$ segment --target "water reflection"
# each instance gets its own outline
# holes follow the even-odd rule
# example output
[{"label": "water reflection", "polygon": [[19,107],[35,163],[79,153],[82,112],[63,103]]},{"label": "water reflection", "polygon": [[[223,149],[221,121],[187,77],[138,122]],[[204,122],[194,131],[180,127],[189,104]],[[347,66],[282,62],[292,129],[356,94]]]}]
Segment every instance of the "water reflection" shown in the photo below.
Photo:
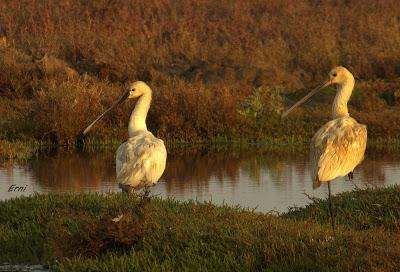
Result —
[{"label": "water reflection", "polygon": [[[314,191],[309,176],[309,168],[307,155],[253,151],[210,152],[206,149],[199,149],[177,154],[169,155],[166,170],[161,181],[156,187],[152,188],[152,192],[163,197],[170,196],[181,200],[192,199],[212,201],[218,203],[238,204],[245,207],[256,208],[260,211],[286,211],[288,207],[296,205],[301,206],[307,204],[308,200],[303,193],[318,197],[326,197],[326,185]],[[6,199],[23,195],[28,195],[34,192],[73,192],[92,191],[105,192],[119,190],[115,183],[114,152],[93,152],[79,153],[66,151],[43,155],[22,166],[3,166],[0,170],[0,199]],[[350,182],[342,178],[335,181],[332,187],[333,193],[351,190],[355,187],[395,184],[400,181],[400,155],[395,153],[368,153],[364,162],[355,172],[354,182]],[[9,191],[13,184],[18,187],[28,185],[26,191],[20,192]]]},{"label": "water reflection", "polygon": [[187,191],[192,191],[199,195],[204,191],[209,191],[210,180],[214,179],[220,186],[223,186],[225,181],[229,181],[233,183],[238,182],[239,172],[240,166],[244,159],[238,153],[233,152],[229,155],[222,153],[209,153],[203,150],[201,151],[195,151],[183,154],[175,155],[170,155],[168,159],[168,163],[163,177],[166,182],[165,187],[167,193],[172,195],[175,192],[181,194]]},{"label": "water reflection", "polygon": [[[70,191],[77,192],[90,190],[94,188],[100,188],[104,186],[104,181],[111,180],[115,172],[114,165],[114,156],[112,152],[101,152],[94,154],[88,153],[66,152],[61,151],[51,154],[41,156],[40,158],[31,162],[27,168],[31,173],[36,184],[37,184],[46,191],[63,192]],[[108,187],[112,187],[111,183]]]}]

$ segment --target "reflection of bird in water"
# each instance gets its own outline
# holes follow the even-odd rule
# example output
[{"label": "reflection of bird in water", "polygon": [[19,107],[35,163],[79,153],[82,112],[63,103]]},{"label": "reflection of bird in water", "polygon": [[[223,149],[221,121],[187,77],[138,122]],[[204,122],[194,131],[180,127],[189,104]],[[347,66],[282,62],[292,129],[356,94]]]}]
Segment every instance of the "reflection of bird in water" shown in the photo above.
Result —
[{"label": "reflection of bird in water", "polygon": [[329,194],[329,209],[331,217],[331,222],[334,230],[334,223],[331,200],[330,181],[338,177],[348,175],[349,179],[353,179],[353,170],[363,159],[367,141],[367,131],[366,126],[360,124],[354,119],[349,116],[347,104],[353,90],[355,82],[353,75],[344,67],[336,67],[330,71],[328,80],[299,101],[283,114],[282,117],[286,116],[296,107],[303,103],[319,90],[329,85],[334,84],[338,85],[337,91],[332,109],[332,120],[328,122],[322,127],[317,132],[312,138],[310,154],[311,168],[311,173],[314,184],[314,188],[320,186],[321,182],[327,182]]},{"label": "reflection of bird in water", "polygon": [[162,140],[155,137],[152,133],[147,130],[146,122],[146,118],[152,99],[152,91],[148,85],[140,80],[131,84],[118,101],[113,106],[108,109],[95,120],[84,130],[83,135],[87,133],[95,123],[105,116],[109,112],[116,107],[124,102],[127,98],[131,99],[138,98],[136,105],[130,117],[128,128],[129,137],[127,141],[120,145],[116,153],[116,172],[117,180],[122,190],[130,192],[134,189],[146,188],[157,183],[164,171],[166,163],[167,153],[165,146]]}]

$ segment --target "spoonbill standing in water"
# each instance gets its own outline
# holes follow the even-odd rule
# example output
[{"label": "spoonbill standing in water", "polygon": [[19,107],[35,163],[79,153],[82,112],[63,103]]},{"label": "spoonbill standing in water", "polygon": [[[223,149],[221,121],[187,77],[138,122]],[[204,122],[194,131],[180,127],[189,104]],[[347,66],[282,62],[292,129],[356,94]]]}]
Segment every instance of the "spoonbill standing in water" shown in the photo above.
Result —
[{"label": "spoonbill standing in water", "polygon": [[151,132],[147,130],[146,122],[146,118],[152,99],[152,89],[144,82],[138,81],[131,84],[116,103],[103,113],[96,119],[84,130],[83,135],[87,134],[94,124],[101,119],[112,110],[123,103],[127,99],[133,99],[138,98],[136,105],[130,117],[128,128],[129,139],[119,146],[116,153],[116,179],[123,191],[127,192],[131,192],[135,189],[147,188],[156,184],[163,173],[166,165],[167,152],[163,141],[155,137]]},{"label": "spoonbill standing in water", "polygon": [[367,141],[367,129],[365,125],[360,124],[349,115],[347,104],[351,95],[355,82],[353,75],[345,68],[338,66],[330,71],[328,80],[313,90],[284,113],[281,117],[286,117],[293,109],[303,103],[320,90],[329,85],[333,84],[337,84],[337,90],[332,109],[332,120],[328,122],[318,130],[311,140],[310,153],[311,175],[314,188],[319,187],[323,181],[328,183],[329,206],[332,228],[335,229],[332,207],[330,182],[335,178],[348,175],[349,179],[353,180],[353,172],[355,168],[363,159]]}]

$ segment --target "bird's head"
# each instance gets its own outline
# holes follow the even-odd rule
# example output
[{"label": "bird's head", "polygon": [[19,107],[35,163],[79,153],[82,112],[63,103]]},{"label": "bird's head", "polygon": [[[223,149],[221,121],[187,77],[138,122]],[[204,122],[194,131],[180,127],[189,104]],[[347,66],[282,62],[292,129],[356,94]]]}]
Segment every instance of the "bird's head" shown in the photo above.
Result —
[{"label": "bird's head", "polygon": [[125,100],[130,99],[134,99],[139,97],[147,93],[151,93],[151,89],[150,88],[145,82],[141,81],[136,81],[136,82],[129,84],[128,87],[120,97],[116,103],[109,108],[104,112],[89,125],[82,133],[83,136],[88,133],[95,123],[102,119],[104,116],[123,103]]},{"label": "bird's head", "polygon": [[354,82],[354,78],[353,76],[345,67],[340,66],[333,68],[329,73],[329,79],[327,82],[328,84],[326,85],[334,84],[338,84],[340,85],[348,81],[349,80],[353,80]]},{"label": "bird's head", "polygon": [[143,95],[143,94],[150,93],[151,91],[150,87],[144,82],[142,81],[137,81],[130,84],[129,84],[127,92],[128,92],[128,98],[130,99],[134,99],[139,97]]},{"label": "bird's head", "polygon": [[286,117],[293,109],[299,106],[305,102],[311,97],[319,91],[332,84],[337,84],[341,85],[351,80],[354,82],[354,77],[345,67],[339,66],[334,68],[329,72],[329,78],[324,82],[296,103],[290,108],[282,114],[282,118]]}]

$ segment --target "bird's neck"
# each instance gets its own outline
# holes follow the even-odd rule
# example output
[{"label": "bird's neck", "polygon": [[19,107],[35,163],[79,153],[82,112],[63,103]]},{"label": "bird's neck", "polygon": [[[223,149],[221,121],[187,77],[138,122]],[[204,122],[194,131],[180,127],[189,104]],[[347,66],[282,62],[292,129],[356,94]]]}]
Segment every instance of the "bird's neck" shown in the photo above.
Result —
[{"label": "bird's neck", "polygon": [[152,98],[152,96],[151,92],[147,92],[149,93],[144,93],[138,100],[134,109],[131,114],[129,123],[128,127],[128,131],[129,137],[133,137],[138,131],[147,131],[146,120],[147,114],[149,110]]},{"label": "bird's neck", "polygon": [[347,117],[349,116],[347,104],[350,98],[355,83],[353,78],[349,78],[343,83],[337,87],[337,94],[336,94],[332,109],[332,115],[333,119],[335,119],[343,117]]}]

